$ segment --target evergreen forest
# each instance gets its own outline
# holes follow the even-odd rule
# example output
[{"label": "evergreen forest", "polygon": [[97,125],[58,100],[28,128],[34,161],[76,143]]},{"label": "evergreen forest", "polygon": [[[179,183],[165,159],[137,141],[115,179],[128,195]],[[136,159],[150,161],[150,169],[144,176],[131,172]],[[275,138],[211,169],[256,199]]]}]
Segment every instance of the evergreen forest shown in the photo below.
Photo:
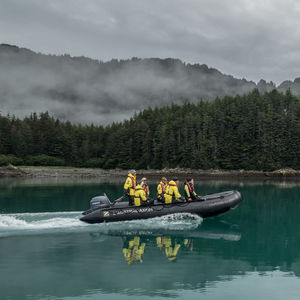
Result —
[{"label": "evergreen forest", "polygon": [[300,169],[300,100],[288,91],[283,94],[276,90],[262,94],[256,89],[249,94],[242,96],[227,96],[221,99],[217,97],[213,102],[202,101],[195,103],[187,102],[181,105],[173,104],[168,106],[146,109],[136,114],[128,120],[104,126],[73,124],[68,121],[62,121],[53,117],[47,112],[39,114],[33,113],[23,119],[19,119],[13,116],[0,115],[0,164],[29,165],[92,167],[109,169],[116,168],[155,169],[172,168],[215,169],[234,170],[238,169],[251,170],[273,170],[283,168]]}]

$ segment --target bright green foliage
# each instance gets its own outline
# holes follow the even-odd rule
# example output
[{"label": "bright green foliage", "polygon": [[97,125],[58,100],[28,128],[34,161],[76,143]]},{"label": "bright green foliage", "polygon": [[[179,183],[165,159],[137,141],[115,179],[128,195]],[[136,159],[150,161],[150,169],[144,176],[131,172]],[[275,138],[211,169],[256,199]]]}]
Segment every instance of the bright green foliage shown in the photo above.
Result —
[{"label": "bright green foliage", "polygon": [[257,89],[248,95],[234,97],[230,96],[210,102],[201,101],[197,104],[187,102],[182,105],[173,105],[160,108],[149,108],[135,115],[129,120],[119,123],[114,123],[106,127],[93,125],[87,126],[73,125],[69,122],[63,122],[53,118],[47,112],[39,115],[33,114],[23,120],[8,116],[0,116],[0,150],[2,165],[7,162],[7,155],[13,155],[26,163],[49,165],[57,164],[62,165],[129,169],[151,168],[158,169],[179,167],[201,169],[221,168],[225,169],[266,170],[285,168],[300,169],[300,101],[289,92],[282,94],[275,90],[261,95]]}]

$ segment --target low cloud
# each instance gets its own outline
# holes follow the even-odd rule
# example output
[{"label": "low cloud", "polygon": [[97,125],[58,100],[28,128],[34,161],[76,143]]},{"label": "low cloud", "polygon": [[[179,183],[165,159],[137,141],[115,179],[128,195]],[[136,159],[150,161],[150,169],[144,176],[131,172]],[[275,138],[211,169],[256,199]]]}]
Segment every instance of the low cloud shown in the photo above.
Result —
[{"label": "low cloud", "polygon": [[0,95],[2,112],[9,112],[18,116],[23,117],[33,112],[39,112],[48,111],[58,117],[81,123],[99,123],[105,124],[131,117],[134,113],[148,107],[168,105],[175,103],[181,104],[187,101],[196,102],[202,100],[211,100],[219,96],[231,95],[248,93],[256,87],[255,83],[236,79],[231,76],[227,76],[214,69],[210,69],[205,65],[190,65],[174,59],[135,59],[119,61],[115,60],[105,63],[85,58],[72,58],[68,56],[53,56],[37,54],[29,50],[3,45],[0,49]]},{"label": "low cloud", "polygon": [[155,0],[151,1],[141,0],[43,0],[0,0],[0,30],[1,42],[15,44],[46,53],[81,55],[107,61],[113,58],[126,59],[134,56],[144,58],[148,57],[177,58],[189,63],[205,63],[235,77],[258,81],[262,78],[280,83],[284,80],[299,77],[299,68],[298,51],[300,44],[300,6],[298,1],[294,0],[281,1],[273,0],[262,1],[258,0],[229,0],[225,1],[213,0]]}]

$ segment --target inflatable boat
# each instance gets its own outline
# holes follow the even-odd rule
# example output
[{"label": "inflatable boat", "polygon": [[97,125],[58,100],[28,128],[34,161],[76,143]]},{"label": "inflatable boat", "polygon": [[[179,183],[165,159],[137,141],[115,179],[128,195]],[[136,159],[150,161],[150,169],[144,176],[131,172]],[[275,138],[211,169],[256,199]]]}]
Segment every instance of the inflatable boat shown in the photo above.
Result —
[{"label": "inflatable boat", "polygon": [[80,220],[90,224],[106,222],[127,221],[141,219],[146,219],[179,213],[189,213],[198,215],[203,218],[216,216],[236,207],[242,201],[242,197],[240,191],[227,191],[219,193],[206,195],[207,196],[201,196],[199,200],[190,202],[181,202],[170,204],[165,204],[155,201],[153,205],[136,207],[134,206],[128,206],[128,203],[122,202],[115,204],[110,202],[107,196],[98,196],[93,198],[90,202],[91,208],[83,213],[84,215]]}]

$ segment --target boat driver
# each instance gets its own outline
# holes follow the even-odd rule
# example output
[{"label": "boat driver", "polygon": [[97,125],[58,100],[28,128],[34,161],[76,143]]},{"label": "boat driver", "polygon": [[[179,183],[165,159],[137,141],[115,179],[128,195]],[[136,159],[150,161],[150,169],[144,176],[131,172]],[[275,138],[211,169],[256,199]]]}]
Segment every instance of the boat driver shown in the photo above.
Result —
[{"label": "boat driver", "polygon": [[125,182],[124,187],[124,196],[125,194],[128,198],[129,205],[134,205],[134,196],[136,185],[136,171],[134,170],[129,170],[128,172],[128,176]]}]

